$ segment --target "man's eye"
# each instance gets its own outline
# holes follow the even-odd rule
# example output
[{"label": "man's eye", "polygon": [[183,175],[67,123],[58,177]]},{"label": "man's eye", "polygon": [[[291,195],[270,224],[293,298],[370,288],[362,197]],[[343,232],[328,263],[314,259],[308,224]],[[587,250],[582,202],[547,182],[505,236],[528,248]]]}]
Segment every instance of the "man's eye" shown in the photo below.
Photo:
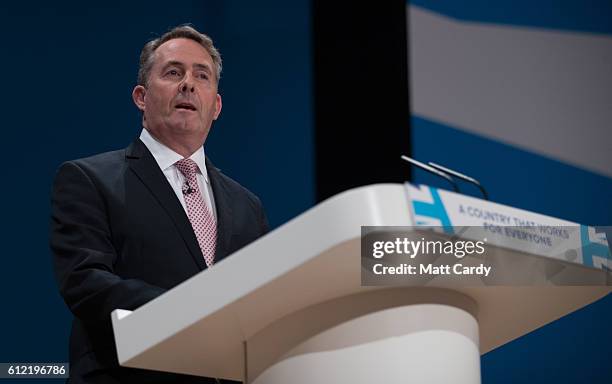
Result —
[{"label": "man's eye", "polygon": [[207,80],[209,78],[208,74],[204,73],[201,73],[197,76],[201,79]]},{"label": "man's eye", "polygon": [[177,70],[173,69],[172,69],[167,72],[167,75],[174,76],[179,76],[180,74]]}]

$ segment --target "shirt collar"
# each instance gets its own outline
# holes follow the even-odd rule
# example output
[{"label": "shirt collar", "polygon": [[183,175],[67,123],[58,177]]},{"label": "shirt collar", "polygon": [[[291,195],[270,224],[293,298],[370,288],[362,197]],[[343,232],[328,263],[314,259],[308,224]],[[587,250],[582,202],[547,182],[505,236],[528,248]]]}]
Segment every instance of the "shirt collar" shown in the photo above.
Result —
[{"label": "shirt collar", "polygon": [[[140,139],[145,145],[151,153],[162,171],[165,171],[172,166],[178,161],[184,158],[183,156],[177,153],[159,141],[154,137],[151,134],[148,130],[143,128],[140,135]],[[204,147],[202,146],[188,158],[192,159],[197,164],[206,182],[208,183],[208,176],[206,167]]]}]

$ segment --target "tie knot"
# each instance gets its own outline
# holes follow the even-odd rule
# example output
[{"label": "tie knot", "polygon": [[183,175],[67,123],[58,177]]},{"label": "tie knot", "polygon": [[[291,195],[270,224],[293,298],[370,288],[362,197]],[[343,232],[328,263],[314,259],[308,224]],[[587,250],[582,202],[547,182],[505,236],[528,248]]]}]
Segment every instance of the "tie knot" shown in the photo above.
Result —
[{"label": "tie knot", "polygon": [[195,175],[197,171],[199,168],[197,164],[191,159],[187,158],[180,160],[175,163],[176,166],[183,175],[188,179]]}]

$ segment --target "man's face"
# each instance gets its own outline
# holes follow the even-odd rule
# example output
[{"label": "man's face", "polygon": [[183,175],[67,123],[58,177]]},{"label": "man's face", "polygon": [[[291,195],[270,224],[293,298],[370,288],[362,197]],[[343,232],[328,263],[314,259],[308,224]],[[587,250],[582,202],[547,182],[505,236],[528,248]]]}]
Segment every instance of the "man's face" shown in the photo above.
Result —
[{"label": "man's face", "polygon": [[217,91],[217,82],[212,58],[205,48],[193,40],[182,38],[176,38],[163,43],[154,53],[154,63],[150,72],[147,87],[136,86],[133,93],[134,101],[144,114],[144,126],[159,140],[172,148],[174,144],[188,141],[199,142],[199,147],[203,144],[208,134],[213,120],[217,118],[221,109],[221,98]]}]

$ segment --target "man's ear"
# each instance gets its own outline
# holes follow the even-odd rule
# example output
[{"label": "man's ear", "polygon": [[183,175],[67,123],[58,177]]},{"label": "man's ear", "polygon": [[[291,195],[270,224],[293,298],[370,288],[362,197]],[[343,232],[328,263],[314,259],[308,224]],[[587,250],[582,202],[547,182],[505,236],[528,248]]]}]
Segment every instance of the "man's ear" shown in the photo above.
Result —
[{"label": "man's ear", "polygon": [[136,85],[138,86],[135,86],[132,93],[132,97],[133,101],[137,107],[141,112],[144,112],[145,108],[145,100],[146,89],[145,87],[141,85]]},{"label": "man's ear", "polygon": [[220,114],[221,113],[222,105],[222,99],[219,93],[216,96],[216,109],[213,118],[213,120],[216,120]]}]

